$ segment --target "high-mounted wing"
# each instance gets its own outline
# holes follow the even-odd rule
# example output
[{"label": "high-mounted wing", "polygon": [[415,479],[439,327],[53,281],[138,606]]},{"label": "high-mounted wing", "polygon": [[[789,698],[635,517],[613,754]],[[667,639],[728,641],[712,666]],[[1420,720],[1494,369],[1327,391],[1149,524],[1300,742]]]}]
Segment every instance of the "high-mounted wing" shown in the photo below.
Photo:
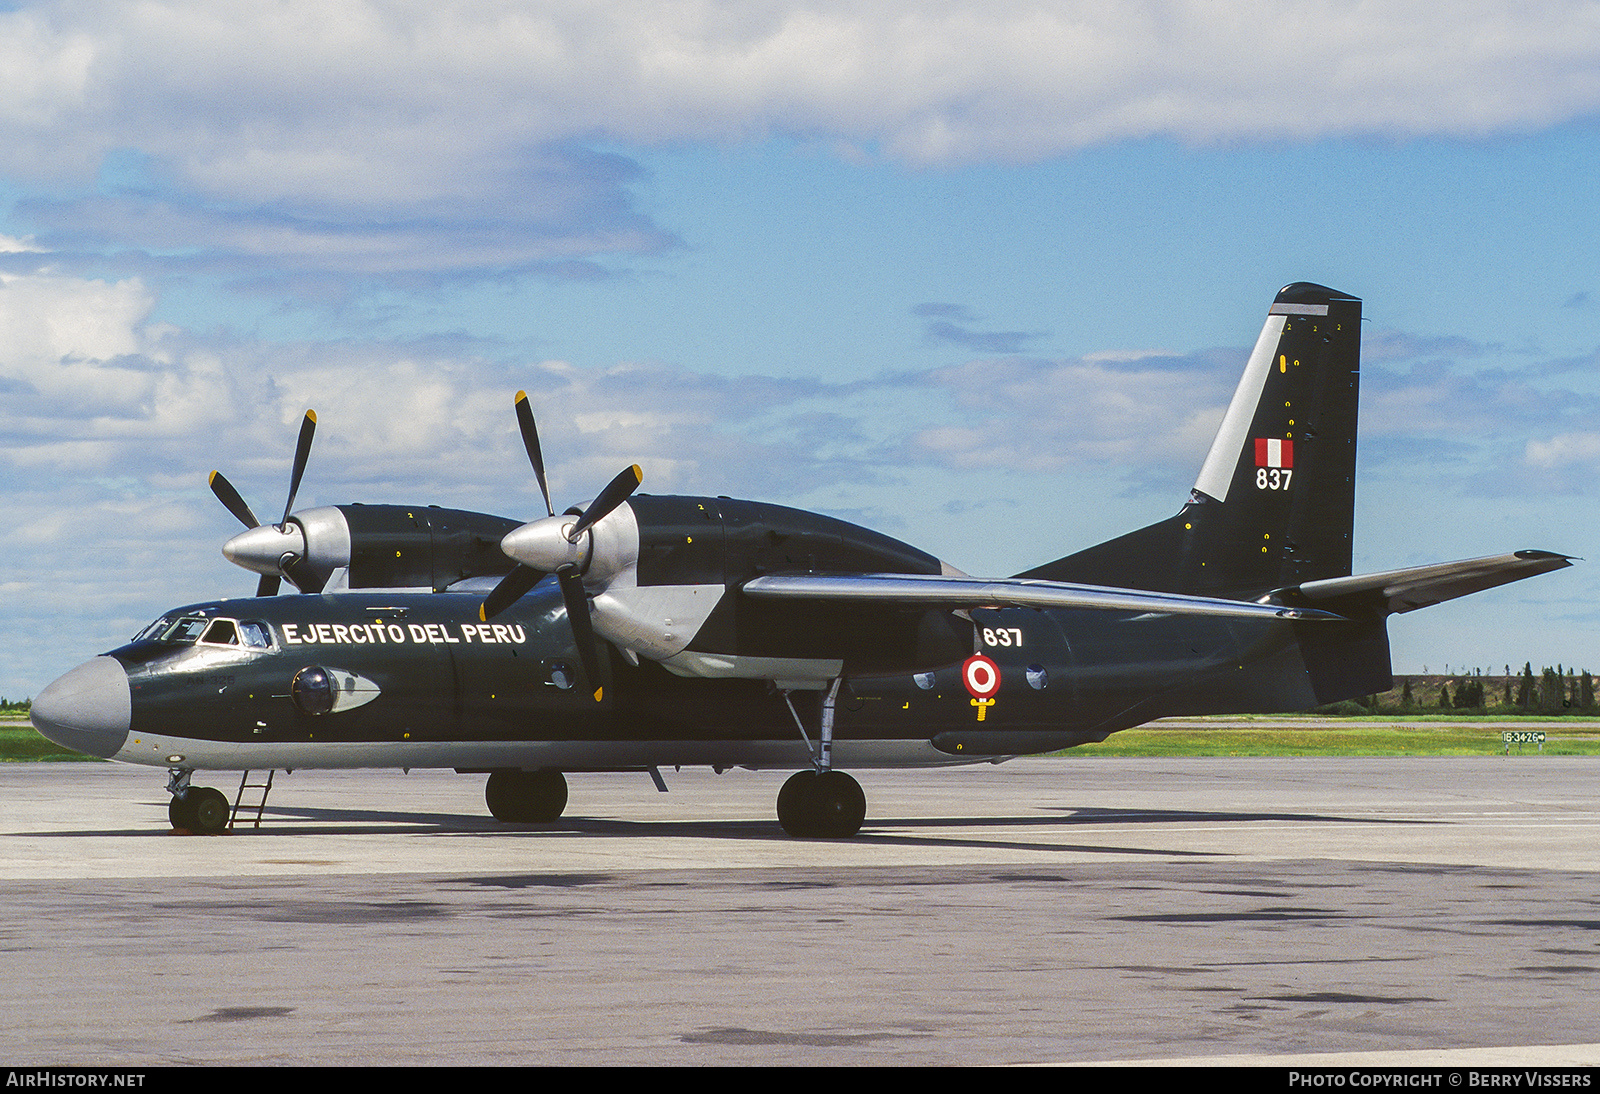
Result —
[{"label": "high-mounted wing", "polygon": [[1408,612],[1571,565],[1570,556],[1539,550],[1523,550],[1506,554],[1368,574],[1311,581],[1272,594],[1273,600],[1297,606],[1316,605],[1348,615],[1384,615]]},{"label": "high-mounted wing", "polygon": [[743,584],[742,592],[758,598],[976,608],[992,606],[1118,611],[1304,621],[1339,621],[1343,616],[1322,609],[1073,584],[1031,579],[987,579],[934,575],[886,574],[804,574],[759,576]]}]

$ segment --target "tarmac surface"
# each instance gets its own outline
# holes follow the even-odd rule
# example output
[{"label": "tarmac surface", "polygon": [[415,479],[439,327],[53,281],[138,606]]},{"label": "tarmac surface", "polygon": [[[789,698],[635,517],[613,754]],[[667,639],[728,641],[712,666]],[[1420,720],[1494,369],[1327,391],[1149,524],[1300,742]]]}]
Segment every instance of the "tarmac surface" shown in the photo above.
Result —
[{"label": "tarmac surface", "polygon": [[[486,816],[480,776],[424,772],[280,772],[262,826],[208,839],[169,832],[163,771],[101,764],[11,764],[0,767],[0,1062],[7,1065],[320,1064],[1047,1064],[1095,1062],[1456,1066],[1596,1064],[1600,951],[1600,759],[1529,755],[1475,759],[1041,759],[942,771],[858,772],[870,805],[864,832],[853,841],[789,840],[772,815],[783,772],[668,771],[665,796],[643,775],[572,775],[568,816],[553,826],[502,826]],[[238,777],[196,777],[233,795]]]}]

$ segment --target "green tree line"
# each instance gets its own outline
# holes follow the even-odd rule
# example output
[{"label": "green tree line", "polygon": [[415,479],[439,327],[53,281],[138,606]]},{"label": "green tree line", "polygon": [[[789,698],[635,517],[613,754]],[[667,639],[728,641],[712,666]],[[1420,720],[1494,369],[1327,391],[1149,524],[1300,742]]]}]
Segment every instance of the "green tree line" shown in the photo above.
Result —
[{"label": "green tree line", "polygon": [[1508,664],[1502,674],[1486,673],[1479,668],[1452,673],[1397,676],[1395,689],[1348,703],[1332,704],[1337,708],[1353,707],[1368,712],[1419,713],[1450,712],[1555,716],[1566,714],[1592,716],[1600,714],[1596,701],[1594,679],[1589,669],[1578,671],[1561,665],[1544,667],[1536,674],[1529,661],[1520,672],[1513,672]]}]

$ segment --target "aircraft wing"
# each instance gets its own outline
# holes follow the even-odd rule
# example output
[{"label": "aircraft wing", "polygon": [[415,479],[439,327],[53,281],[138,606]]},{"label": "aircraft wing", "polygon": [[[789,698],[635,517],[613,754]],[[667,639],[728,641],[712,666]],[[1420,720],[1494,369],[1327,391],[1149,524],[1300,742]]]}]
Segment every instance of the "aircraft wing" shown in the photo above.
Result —
[{"label": "aircraft wing", "polygon": [[1297,605],[1270,604],[1026,579],[997,579],[892,573],[888,574],[814,574],[761,576],[744,583],[743,593],[758,598],[958,608],[1007,607],[1078,609],[1259,619],[1339,621],[1343,617],[1331,611]]},{"label": "aircraft wing", "polygon": [[1360,614],[1375,612],[1386,614],[1403,613],[1572,565],[1571,556],[1537,550],[1522,550],[1507,554],[1362,575],[1316,580],[1271,594],[1279,602],[1300,605],[1319,605],[1340,612]]}]

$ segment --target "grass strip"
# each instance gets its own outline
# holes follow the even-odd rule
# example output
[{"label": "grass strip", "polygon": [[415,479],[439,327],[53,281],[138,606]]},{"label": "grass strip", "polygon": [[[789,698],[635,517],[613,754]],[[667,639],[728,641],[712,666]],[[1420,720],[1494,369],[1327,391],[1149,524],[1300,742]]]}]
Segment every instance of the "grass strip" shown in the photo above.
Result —
[{"label": "grass strip", "polygon": [[[1193,722],[1169,728],[1158,724],[1118,732],[1103,743],[1079,746],[1059,755],[1138,757],[1261,756],[1342,756],[1349,757],[1491,755],[1506,753],[1499,733],[1508,729],[1537,729],[1547,733],[1542,750],[1535,744],[1511,745],[1511,755],[1600,755],[1600,719],[1490,718],[1491,724],[1464,725],[1448,717],[1405,718],[1421,724],[1397,725],[1373,718],[1292,716],[1292,723],[1274,722],[1271,716],[1252,716],[1207,722],[1199,729]],[[43,761],[92,761],[96,758],[68,750],[39,735],[26,720],[0,720],[0,762]]]},{"label": "grass strip", "polygon": [[1234,756],[1343,756],[1347,757],[1504,755],[1507,749],[1500,736],[1503,730],[1528,729],[1546,733],[1542,749],[1536,744],[1511,745],[1511,755],[1600,755],[1600,723],[1590,719],[1535,723],[1529,719],[1496,719],[1492,725],[1450,724],[1445,720],[1414,725],[1374,724],[1368,719],[1330,717],[1288,725],[1272,724],[1269,719],[1221,723],[1203,728],[1148,726],[1118,732],[1104,742],[1071,748],[1067,753],[1082,756],[1161,757]]}]

